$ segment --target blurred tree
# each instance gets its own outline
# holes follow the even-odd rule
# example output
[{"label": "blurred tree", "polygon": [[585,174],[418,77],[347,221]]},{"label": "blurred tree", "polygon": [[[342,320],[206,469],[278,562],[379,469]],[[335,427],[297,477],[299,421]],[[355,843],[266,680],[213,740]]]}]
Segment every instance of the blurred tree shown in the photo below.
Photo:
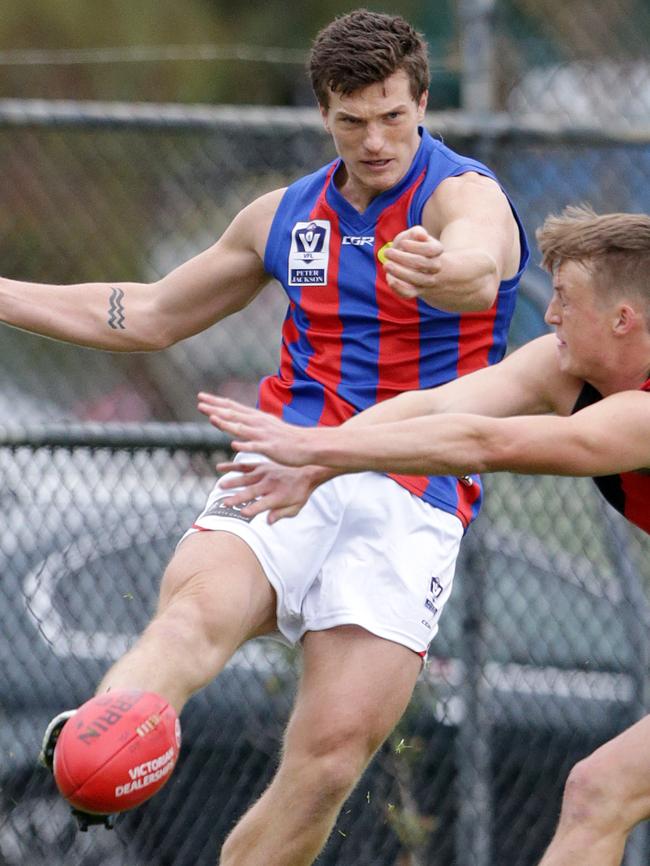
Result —
[{"label": "blurred tree", "polygon": [[546,0],[541,4],[536,0],[504,0],[501,12],[502,18],[509,21],[509,30],[529,41],[534,39],[537,44],[545,42],[550,50],[548,54],[558,53],[564,59],[596,59],[620,57],[626,61],[635,56],[647,57],[647,41],[650,36],[650,5],[647,0],[617,0],[613,3],[594,2],[594,0],[574,0],[570,4],[563,0]]},{"label": "blurred tree", "polygon": [[[0,50],[7,51],[34,49],[79,49],[132,46],[193,45],[221,42],[225,39],[218,18],[202,0],[139,0],[138,4],[123,0],[105,0],[101,7],[79,0],[4,0],[0,22]],[[0,79],[0,96],[60,98],[146,100],[204,100],[212,87],[212,80],[222,72],[220,64],[180,61],[148,62],[90,63],[67,65],[4,65]]]},{"label": "blurred tree", "polygon": [[[105,0],[100,14],[93,5],[81,0],[3,0],[0,34],[0,97],[59,98],[265,104],[313,104],[313,99],[304,69],[304,61],[315,33],[332,18],[361,5],[381,11],[388,9],[385,3],[355,3],[327,0],[294,4],[288,8],[285,0],[266,0],[237,5],[230,0],[141,0],[136,5],[128,0]],[[432,48],[433,70],[432,107],[448,107],[457,101],[456,75],[448,71],[453,53],[453,0],[441,0],[436,5],[419,0],[399,0],[391,5],[390,12],[401,14],[426,33]],[[189,49],[208,45],[224,51],[224,59],[167,59],[58,65],[40,64],[9,64],[10,52],[39,49],[93,49],[144,46],[150,49],[166,46],[185,46]],[[232,55],[238,46],[248,46],[247,59],[235,59]],[[275,62],[269,61],[265,48],[277,48]],[[256,45],[261,56],[255,57]]]}]

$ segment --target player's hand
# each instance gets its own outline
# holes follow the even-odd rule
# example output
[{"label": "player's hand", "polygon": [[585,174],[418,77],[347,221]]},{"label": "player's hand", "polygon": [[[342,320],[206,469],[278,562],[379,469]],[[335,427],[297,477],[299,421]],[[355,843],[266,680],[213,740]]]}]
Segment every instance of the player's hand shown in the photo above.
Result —
[{"label": "player's hand", "polygon": [[209,418],[212,425],[234,437],[232,444],[233,450],[262,454],[279,463],[289,466],[300,466],[310,464],[311,460],[308,451],[304,428],[286,423],[269,414],[229,399],[202,392],[198,396],[198,409]]},{"label": "player's hand", "polygon": [[233,495],[223,501],[228,506],[244,505],[240,510],[244,516],[249,517],[268,511],[267,522],[272,524],[283,518],[295,516],[304,505],[315,488],[332,474],[318,467],[288,467],[266,462],[262,463],[226,462],[216,465],[220,472],[234,472],[243,474],[224,479],[221,483],[224,489],[233,489]]},{"label": "player's hand", "polygon": [[397,294],[405,298],[413,298],[428,295],[437,288],[444,263],[444,248],[441,242],[429,234],[423,226],[414,226],[397,235],[390,246],[383,251],[383,265],[389,287]]}]

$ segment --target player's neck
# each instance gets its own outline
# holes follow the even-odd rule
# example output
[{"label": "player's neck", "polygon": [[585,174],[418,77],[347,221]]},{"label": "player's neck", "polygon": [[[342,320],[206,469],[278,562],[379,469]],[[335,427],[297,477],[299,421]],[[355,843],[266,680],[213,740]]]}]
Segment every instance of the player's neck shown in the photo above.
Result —
[{"label": "player's neck", "polygon": [[621,352],[615,362],[608,364],[607,369],[589,378],[589,382],[604,396],[608,396],[612,394],[627,390],[639,390],[650,377],[650,347],[646,347],[646,351],[639,351]]}]

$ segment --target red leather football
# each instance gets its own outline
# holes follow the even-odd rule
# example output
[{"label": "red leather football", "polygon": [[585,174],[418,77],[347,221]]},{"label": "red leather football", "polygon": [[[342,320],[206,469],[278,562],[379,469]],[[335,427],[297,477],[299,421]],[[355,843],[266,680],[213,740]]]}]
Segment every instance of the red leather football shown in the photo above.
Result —
[{"label": "red leather football", "polygon": [[167,700],[156,694],[137,690],[114,690],[94,697],[82,705],[63,727],[54,751],[54,777],[60,793],[74,807],[85,812],[109,814],[130,809],[147,800],[165,784],[176,764],[180,747],[180,724],[176,713]]}]

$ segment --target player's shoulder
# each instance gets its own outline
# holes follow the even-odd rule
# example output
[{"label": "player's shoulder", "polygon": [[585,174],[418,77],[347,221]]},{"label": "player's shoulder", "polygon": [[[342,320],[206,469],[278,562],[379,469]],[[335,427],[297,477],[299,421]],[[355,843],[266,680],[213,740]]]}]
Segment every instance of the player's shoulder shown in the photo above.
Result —
[{"label": "player's shoulder", "polygon": [[227,233],[227,239],[235,244],[254,248],[259,252],[261,257],[276,213],[286,189],[280,188],[264,194],[253,200],[240,211],[233,220]]},{"label": "player's shoulder", "polygon": [[582,380],[561,369],[557,337],[551,333],[534,339],[513,351],[502,363],[515,373],[519,381],[533,393],[539,395],[540,401],[548,410],[560,415],[569,415],[584,384]]},{"label": "player's shoulder", "polygon": [[255,199],[246,207],[241,211],[241,215],[246,214],[249,219],[268,220],[272,220],[286,191],[286,187],[279,188],[264,194]]},{"label": "player's shoulder", "polygon": [[529,365],[542,366],[544,376],[559,370],[559,358],[557,348],[558,341],[556,335],[552,333],[547,333],[530,341],[513,351],[509,357],[511,359],[517,359]]},{"label": "player's shoulder", "polygon": [[503,195],[502,189],[495,177],[480,171],[478,167],[474,167],[457,174],[453,174],[441,180],[433,193],[432,198],[461,197],[479,198],[486,197],[490,198]]},{"label": "player's shoulder", "polygon": [[514,221],[512,210],[506,196],[497,180],[476,170],[472,169],[460,174],[444,178],[434,189],[424,205],[423,220],[425,225],[432,227],[437,234],[445,223],[460,216],[487,216],[491,220],[500,220]]}]

